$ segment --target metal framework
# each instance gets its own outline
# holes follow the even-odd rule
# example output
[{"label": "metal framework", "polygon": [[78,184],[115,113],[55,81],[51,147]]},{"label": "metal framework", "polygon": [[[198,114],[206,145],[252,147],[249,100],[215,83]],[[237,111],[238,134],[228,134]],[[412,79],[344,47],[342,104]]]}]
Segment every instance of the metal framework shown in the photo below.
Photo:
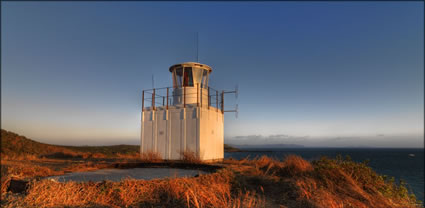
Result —
[{"label": "metal framework", "polygon": [[[148,89],[142,91],[142,112],[149,108],[156,111],[157,107],[165,107],[168,111],[170,104],[171,106],[173,102],[174,96],[183,97],[183,104],[175,105],[185,108],[187,107],[186,97],[191,96],[196,94],[196,107],[205,107],[209,109],[211,107],[215,107],[217,112],[219,109],[223,114],[226,112],[234,112],[237,118],[238,108],[238,104],[236,104],[234,109],[228,110],[224,110],[224,94],[235,94],[236,98],[238,94],[238,89],[230,91],[226,91],[222,90],[221,92],[211,87],[208,87],[207,92],[208,93],[207,106],[203,105],[202,98],[205,95],[202,95],[203,90],[198,90],[200,89],[199,82],[196,86],[196,93],[188,93],[185,86],[183,90],[182,94],[178,94],[174,93],[171,97],[169,90],[174,88],[172,87],[167,87]],[[149,93],[152,96],[144,96]],[[149,104],[149,106],[145,105],[145,102]]]}]

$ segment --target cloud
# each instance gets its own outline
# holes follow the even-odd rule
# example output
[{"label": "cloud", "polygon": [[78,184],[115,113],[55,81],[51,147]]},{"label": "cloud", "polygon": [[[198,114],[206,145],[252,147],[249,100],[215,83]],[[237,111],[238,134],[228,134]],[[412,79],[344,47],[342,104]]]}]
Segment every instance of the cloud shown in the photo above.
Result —
[{"label": "cloud", "polygon": [[250,145],[271,144],[298,144],[307,142],[308,136],[293,136],[285,134],[278,134],[274,135],[265,136],[261,135],[257,135],[237,136],[229,138],[226,138],[226,142],[230,144],[245,145]]},{"label": "cloud", "polygon": [[285,134],[277,134],[275,135],[267,135],[269,136],[259,135],[235,136],[236,137],[225,138],[225,143],[236,145],[264,145],[271,144],[302,145],[306,147],[372,147],[395,148],[419,148],[424,147],[423,135],[386,135],[382,134],[367,136],[341,136],[329,138],[324,138],[305,136],[296,136]]}]

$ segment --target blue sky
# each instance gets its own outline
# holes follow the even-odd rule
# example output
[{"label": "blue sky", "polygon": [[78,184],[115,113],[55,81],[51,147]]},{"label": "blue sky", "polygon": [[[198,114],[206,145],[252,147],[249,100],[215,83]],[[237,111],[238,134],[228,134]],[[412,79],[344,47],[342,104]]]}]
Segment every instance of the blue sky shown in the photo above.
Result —
[{"label": "blue sky", "polygon": [[219,89],[231,89],[239,83],[239,117],[229,114],[225,116],[225,142],[240,143],[264,142],[294,143],[317,146],[363,146],[423,147],[424,63],[424,6],[423,2],[2,2],[2,62],[1,83],[2,127],[40,141],[58,144],[138,144],[140,131],[141,90],[151,88],[152,73],[155,77],[155,87],[171,86],[171,77],[167,67],[177,63],[196,60],[195,32],[199,32],[199,62],[213,66],[210,85]]}]

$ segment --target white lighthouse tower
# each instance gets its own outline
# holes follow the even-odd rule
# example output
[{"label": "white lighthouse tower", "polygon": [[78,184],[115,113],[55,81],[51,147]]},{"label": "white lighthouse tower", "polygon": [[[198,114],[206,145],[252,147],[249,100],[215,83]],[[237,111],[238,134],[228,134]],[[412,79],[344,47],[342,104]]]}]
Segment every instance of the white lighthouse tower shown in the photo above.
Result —
[{"label": "white lighthouse tower", "polygon": [[141,155],[152,152],[160,155],[165,160],[181,160],[184,152],[190,152],[201,160],[208,161],[221,160],[224,156],[224,147],[223,116],[224,112],[223,105],[225,92],[215,90],[208,86],[208,82],[212,69],[208,65],[192,62],[187,62],[174,65],[168,68],[172,75],[173,85],[172,87],[159,88],[147,90],[143,90],[142,99],[141,147],[140,148]]}]

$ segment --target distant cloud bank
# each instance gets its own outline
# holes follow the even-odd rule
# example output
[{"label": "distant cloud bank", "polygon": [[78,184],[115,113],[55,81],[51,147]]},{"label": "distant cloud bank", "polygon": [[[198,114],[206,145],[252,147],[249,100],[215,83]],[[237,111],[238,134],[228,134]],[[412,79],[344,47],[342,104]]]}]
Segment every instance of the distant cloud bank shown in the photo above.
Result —
[{"label": "distant cloud bank", "polygon": [[376,147],[399,148],[424,148],[424,135],[390,135],[378,134],[374,136],[355,136],[351,137],[345,136],[328,138],[324,138],[305,136],[293,136],[285,134],[278,134],[276,135],[270,135],[266,136],[262,135],[256,135],[238,136],[225,138],[225,143],[235,145],[245,145],[260,146],[277,144],[275,145],[289,145],[296,146],[298,145],[308,147]]}]

